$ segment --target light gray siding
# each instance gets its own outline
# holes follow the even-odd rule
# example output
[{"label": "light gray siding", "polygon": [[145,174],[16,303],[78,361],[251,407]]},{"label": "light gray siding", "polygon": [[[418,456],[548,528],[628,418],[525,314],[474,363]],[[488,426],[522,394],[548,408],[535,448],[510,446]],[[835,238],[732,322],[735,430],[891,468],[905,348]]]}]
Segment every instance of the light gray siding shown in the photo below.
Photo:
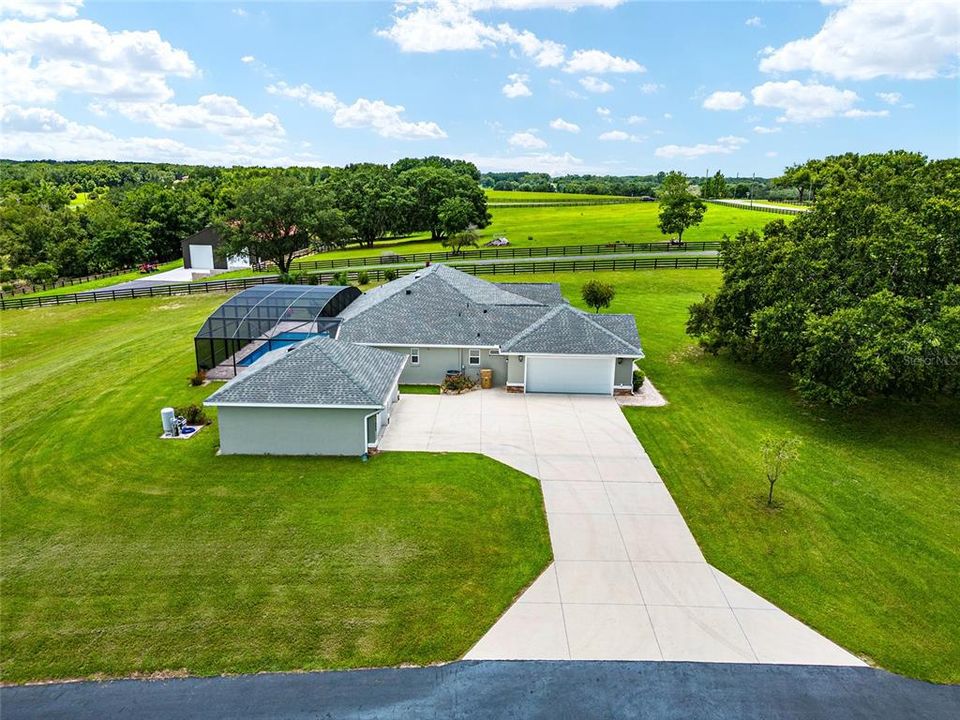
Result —
[{"label": "light gray siding", "polygon": [[469,366],[469,350],[465,348],[462,352],[464,360],[466,374],[474,379],[479,380],[479,369],[491,369],[493,372],[493,382],[494,386],[503,386],[506,382],[507,364],[505,356],[499,355],[491,355],[489,350],[485,349],[481,349],[480,354],[480,366]]},{"label": "light gray siding", "polygon": [[409,360],[410,347],[379,346],[383,349],[404,354],[409,358],[400,377],[400,384],[427,384],[438,385],[443,382],[447,370],[462,370],[475,379],[479,377],[479,369],[484,368],[492,369],[494,385],[505,385],[507,374],[507,362],[505,356],[493,355],[486,349],[481,349],[481,361],[479,366],[469,366],[469,348],[441,348],[419,347],[419,364],[414,365]]},{"label": "light gray siding", "polygon": [[270,455],[332,455],[359,456],[365,452],[364,418],[371,410],[347,408],[330,409],[274,407],[243,407],[221,406],[218,410],[221,454]]},{"label": "light gray siding", "polygon": [[511,355],[508,357],[507,376],[507,382],[511,384],[522,385],[524,382],[524,364],[520,360],[520,356],[516,355]]},{"label": "light gray siding", "polygon": [[634,364],[634,358],[618,358],[618,361],[623,361],[615,367],[615,372],[614,385],[618,387],[632,387],[632,375]]}]

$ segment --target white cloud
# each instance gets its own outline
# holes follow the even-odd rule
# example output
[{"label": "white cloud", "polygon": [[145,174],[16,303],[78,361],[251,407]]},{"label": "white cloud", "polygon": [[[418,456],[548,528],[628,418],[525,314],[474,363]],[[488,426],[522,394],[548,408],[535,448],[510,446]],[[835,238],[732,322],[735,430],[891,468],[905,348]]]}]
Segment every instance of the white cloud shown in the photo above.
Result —
[{"label": "white cloud", "polygon": [[876,95],[882,101],[890,105],[898,105],[902,100],[902,94],[898,92],[877,92]]},{"label": "white cloud", "polygon": [[509,82],[502,87],[502,93],[508,98],[526,97],[532,95],[532,92],[526,83],[529,79],[528,75],[515,73],[508,76]]},{"label": "white cloud", "polygon": [[580,129],[579,125],[565,120],[561,118],[556,118],[550,122],[550,127],[556,130],[573,133],[579,133]]},{"label": "white cloud", "polygon": [[642,138],[625,132],[620,130],[613,130],[611,131],[605,132],[598,136],[598,140],[608,142],[619,142],[623,141],[640,142]]},{"label": "white cloud", "polygon": [[298,86],[290,86],[286,82],[280,81],[265,88],[268,93],[297,100],[304,104],[314,107],[327,112],[335,112],[341,104],[334,93],[327,91],[317,91],[307,84],[302,84]]},{"label": "white cloud", "polygon": [[597,114],[602,117],[610,117],[611,113],[610,109],[599,105],[596,109]]},{"label": "white cloud", "polygon": [[79,9],[83,4],[83,0],[40,1],[36,0],[0,0],[0,16],[18,16],[34,20],[40,20],[50,17],[72,18],[77,16]]},{"label": "white cloud", "polygon": [[852,109],[845,112],[843,116],[848,118],[859,119],[875,117],[885,117],[889,116],[889,110],[874,110]]},{"label": "white cloud", "polygon": [[564,67],[564,71],[570,73],[582,73],[594,75],[608,73],[630,73],[645,72],[646,68],[633,60],[615,56],[601,50],[576,50],[571,56]]},{"label": "white cloud", "polygon": [[579,79],[580,85],[589,92],[601,94],[609,92],[613,90],[613,86],[606,82],[598,78],[591,76],[587,76]]},{"label": "white cloud", "polygon": [[781,132],[782,128],[778,127],[754,126],[753,131],[758,134],[772,134]]},{"label": "white cloud", "polygon": [[284,130],[278,117],[270,112],[256,117],[234,97],[211,94],[200,97],[196,105],[182,105],[166,103],[130,103],[110,101],[109,107],[127,118],[139,122],[148,123],[162,129],[171,130],[196,129],[229,136],[249,135],[278,137],[284,135]]},{"label": "white cloud", "polygon": [[547,143],[542,139],[538,137],[532,132],[519,132],[514,134],[508,139],[508,143],[513,146],[530,150],[541,149],[547,147]]},{"label": "white cloud", "polygon": [[534,153],[511,157],[491,156],[483,156],[475,154],[465,154],[460,157],[465,160],[472,162],[483,172],[510,172],[525,171],[546,173],[553,175],[588,172],[594,169],[583,165],[584,160],[566,152],[562,154],[540,153]]},{"label": "white cloud", "polygon": [[671,120],[673,117],[671,113],[664,113],[663,116],[663,118],[667,120]]},{"label": "white cloud", "polygon": [[0,156],[15,159],[46,159],[61,160],[92,159],[222,165],[244,164],[251,165],[327,165],[320,157],[302,154],[286,156],[274,143],[249,143],[234,141],[215,148],[197,148],[169,138],[147,136],[122,138],[94,126],[77,123],[48,108],[26,108],[15,105],[0,106]]},{"label": "white cloud", "polygon": [[627,123],[633,125],[645,123],[648,119],[644,116],[636,115],[632,115],[627,118]]},{"label": "white cloud", "polygon": [[706,109],[717,111],[736,111],[742,109],[748,102],[747,98],[740,91],[715,91],[704,100],[702,106]]},{"label": "white cloud", "polygon": [[746,139],[734,136],[726,136],[717,139],[716,143],[708,144],[702,143],[691,146],[684,146],[672,144],[659,147],[655,149],[654,156],[669,159],[692,159],[711,154],[730,154],[740,149],[743,144],[747,142]]},{"label": "white cloud", "polygon": [[381,100],[368,100],[360,97],[351,105],[342,105],[334,112],[333,119],[334,125],[341,128],[371,128],[383,137],[399,139],[440,139],[448,137],[437,123],[424,121],[414,122],[403,120],[402,115],[406,108],[400,105],[389,105]]},{"label": "white cloud", "polygon": [[249,13],[245,9],[241,8],[233,8],[231,11],[232,14],[239,17],[247,17]]},{"label": "white cloud", "polygon": [[786,82],[767,82],[752,89],[753,104],[763,107],[775,107],[785,112],[777,121],[799,123],[816,121],[842,114],[850,110],[860,98],[855,92],[813,82],[805,84],[793,80]]},{"label": "white cloud", "polygon": [[827,74],[839,79],[867,80],[880,77],[897,77],[911,79],[925,79],[935,77],[943,71],[955,73],[960,45],[960,19],[955,0],[929,0],[910,2],[878,2],[874,0],[850,0],[831,13],[818,33],[812,37],[795,40],[775,49],[769,49],[759,64],[762,72],[787,72],[805,70]]},{"label": "white cloud", "polygon": [[778,152],[776,151],[769,151],[765,152],[765,157],[772,158],[774,158],[778,156]]},{"label": "white cloud", "polygon": [[664,85],[657,83],[645,83],[639,86],[640,94],[648,95],[655,94],[660,90],[664,88]]},{"label": "white cloud", "polygon": [[[621,0],[423,0],[418,2],[397,2],[391,26],[376,31],[378,35],[392,41],[404,52],[431,53],[445,51],[461,51],[508,46],[541,67],[559,67],[566,61],[566,48],[563,44],[539,37],[529,30],[518,29],[507,23],[490,24],[478,18],[476,13],[492,10],[560,9],[570,11],[586,6],[615,7]],[[616,58],[600,51],[581,51],[585,53],[599,53],[611,59],[606,61],[609,67],[630,68],[633,61]],[[589,62],[602,62],[594,56],[588,55]]]},{"label": "white cloud", "polygon": [[306,84],[291,86],[282,81],[265,87],[268,93],[296,100],[302,103],[332,114],[332,120],[335,126],[342,128],[370,128],[383,137],[398,139],[441,139],[447,137],[446,133],[437,123],[429,121],[410,122],[401,118],[406,109],[400,105],[389,105],[381,100],[357,99],[351,106],[341,102],[334,93],[327,91],[319,91]]},{"label": "white cloud", "polygon": [[749,18],[745,21],[745,25],[751,27],[763,27],[762,19],[758,16],[754,16]]},{"label": "white cloud", "polygon": [[253,63],[256,59],[253,55],[245,55],[241,57],[241,62],[247,64]]},{"label": "white cloud", "polygon": [[166,101],[174,95],[167,83],[168,77],[195,77],[199,72],[186,51],[174,48],[155,31],[130,31],[112,32],[90,20],[62,20],[49,18],[36,22],[0,20],[0,83],[6,100],[36,103],[51,103],[63,92],[73,92],[126,101]]}]

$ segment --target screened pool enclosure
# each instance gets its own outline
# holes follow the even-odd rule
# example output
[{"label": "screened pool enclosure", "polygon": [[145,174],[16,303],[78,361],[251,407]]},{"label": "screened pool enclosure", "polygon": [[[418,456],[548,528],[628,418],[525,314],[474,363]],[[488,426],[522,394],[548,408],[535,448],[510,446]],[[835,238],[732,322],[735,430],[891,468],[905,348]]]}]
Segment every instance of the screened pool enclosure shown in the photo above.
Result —
[{"label": "screened pool enclosure", "polygon": [[267,353],[318,335],[334,336],[339,323],[337,315],[362,293],[354,286],[328,286],[279,285],[270,284],[246,289],[233,296],[212,313],[195,336],[196,369],[206,371],[211,378],[229,378]]}]

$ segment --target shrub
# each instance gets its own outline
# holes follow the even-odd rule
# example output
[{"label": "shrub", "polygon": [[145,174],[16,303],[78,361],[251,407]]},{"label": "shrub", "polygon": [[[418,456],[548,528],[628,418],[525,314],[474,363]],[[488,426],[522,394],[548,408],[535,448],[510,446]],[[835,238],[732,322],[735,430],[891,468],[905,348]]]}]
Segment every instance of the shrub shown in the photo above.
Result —
[{"label": "shrub", "polygon": [[308,285],[319,285],[320,281],[320,276],[317,274],[308,274]]},{"label": "shrub", "polygon": [[39,262],[34,265],[24,265],[17,269],[17,275],[21,278],[33,284],[46,283],[51,282],[57,278],[57,270],[52,264],[45,262]]},{"label": "shrub", "polygon": [[360,271],[357,276],[358,285],[366,285],[370,283],[369,273],[366,271]]},{"label": "shrub", "polygon": [[397,271],[391,268],[392,269],[386,269],[383,274],[384,280],[388,282],[392,281],[397,279],[398,275]]},{"label": "shrub", "polygon": [[598,280],[591,280],[583,285],[581,294],[584,301],[589,307],[594,308],[598,313],[601,308],[609,307],[615,295],[615,290],[613,286],[602,282]]},{"label": "shrub", "polygon": [[204,370],[200,370],[190,376],[189,380],[191,386],[202,386],[206,380],[206,374]]},{"label": "shrub", "polygon": [[528,242],[530,242],[532,243],[534,239],[535,238],[531,235],[532,236],[528,236]]},{"label": "shrub", "polygon": [[460,374],[447,376],[442,383],[441,388],[443,392],[454,393],[458,394],[471,389],[476,385],[476,381],[461,372]]},{"label": "shrub", "polygon": [[347,272],[342,270],[334,275],[332,284],[337,285],[346,286],[350,284]]},{"label": "shrub", "polygon": [[632,380],[633,390],[635,392],[640,390],[644,383],[646,378],[645,372],[641,369],[635,368],[633,372],[633,376]]},{"label": "shrub", "polygon": [[185,406],[176,408],[175,412],[178,417],[183,417],[188,425],[207,425],[211,423],[210,419],[206,415],[202,407],[195,403]]},{"label": "shrub", "polygon": [[5,283],[10,283],[17,279],[17,275],[15,271],[6,267],[5,269],[0,270],[0,282]]}]

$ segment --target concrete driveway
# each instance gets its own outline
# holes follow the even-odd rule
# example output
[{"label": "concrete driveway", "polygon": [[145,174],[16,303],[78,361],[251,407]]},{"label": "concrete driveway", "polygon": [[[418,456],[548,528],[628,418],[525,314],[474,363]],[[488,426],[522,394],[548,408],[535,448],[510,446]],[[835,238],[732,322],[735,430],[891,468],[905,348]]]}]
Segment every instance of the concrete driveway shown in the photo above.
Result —
[{"label": "concrete driveway", "polygon": [[466,659],[609,660],[652,660],[829,665],[864,665],[862,661],[708,564],[657,471],[614,400],[610,397],[512,394],[499,389],[456,395],[404,395],[395,407],[381,450],[479,452],[540,479],[555,560],[467,654]]}]

